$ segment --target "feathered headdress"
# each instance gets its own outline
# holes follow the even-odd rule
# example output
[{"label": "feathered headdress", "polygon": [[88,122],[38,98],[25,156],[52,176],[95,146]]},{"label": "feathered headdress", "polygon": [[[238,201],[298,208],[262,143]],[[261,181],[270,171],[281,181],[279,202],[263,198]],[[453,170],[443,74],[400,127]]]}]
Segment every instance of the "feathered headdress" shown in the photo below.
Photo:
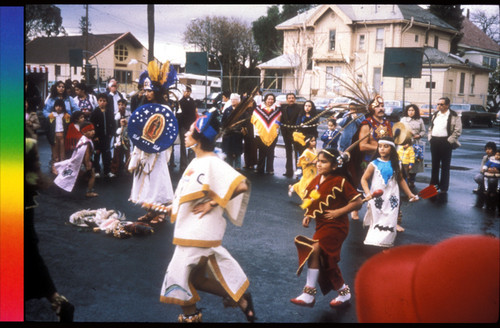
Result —
[{"label": "feathered headdress", "polygon": [[169,61],[159,67],[157,62],[153,60],[148,63],[147,71],[142,72],[139,79],[139,84],[144,84],[144,88],[156,91],[160,91],[160,89],[167,90],[171,86],[177,81],[177,72],[174,67]]}]

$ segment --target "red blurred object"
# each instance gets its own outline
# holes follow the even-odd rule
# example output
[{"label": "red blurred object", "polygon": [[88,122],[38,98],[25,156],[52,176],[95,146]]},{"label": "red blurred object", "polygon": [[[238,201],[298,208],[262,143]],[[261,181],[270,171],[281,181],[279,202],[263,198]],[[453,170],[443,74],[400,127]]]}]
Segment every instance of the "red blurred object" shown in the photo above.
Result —
[{"label": "red blurred object", "polygon": [[385,251],[370,258],[362,265],[355,278],[356,307],[359,323],[375,322],[396,323],[480,323],[494,323],[499,321],[499,260],[500,240],[494,237],[475,235],[463,235],[447,239],[435,245],[417,244],[399,246]]},{"label": "red blurred object", "polygon": [[418,196],[422,199],[427,199],[436,196],[438,193],[437,187],[434,185],[429,185],[429,186],[421,190],[418,194]]},{"label": "red blurred object", "polygon": [[379,189],[375,190],[372,194],[372,198],[379,197],[383,195],[384,191],[382,189]]}]

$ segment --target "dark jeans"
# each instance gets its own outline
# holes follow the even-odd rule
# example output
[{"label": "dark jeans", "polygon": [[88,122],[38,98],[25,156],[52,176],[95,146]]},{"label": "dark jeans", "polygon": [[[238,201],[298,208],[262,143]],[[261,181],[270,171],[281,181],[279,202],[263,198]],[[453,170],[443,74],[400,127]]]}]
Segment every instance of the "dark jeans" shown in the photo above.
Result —
[{"label": "dark jeans", "polygon": [[111,161],[111,152],[109,147],[106,149],[96,149],[94,152],[94,157],[93,164],[95,171],[95,173],[101,173],[101,167],[100,162],[102,157],[103,170],[103,174],[106,175],[110,173]]},{"label": "dark jeans", "polygon": [[258,136],[255,139],[258,151],[258,156],[257,173],[264,173],[264,169],[268,173],[274,173],[274,159],[276,143],[278,138],[276,138],[270,146],[266,146]]},{"label": "dark jeans", "polygon": [[294,151],[293,131],[290,129],[283,128],[282,130],[282,134],[285,147],[286,157],[285,175],[293,175],[294,169],[294,161],[295,163],[295,168],[297,160],[296,151]]},{"label": "dark jeans", "polygon": [[[452,145],[447,141],[447,137],[432,137],[430,141],[431,154],[432,160],[432,170],[430,184],[438,185],[439,189],[442,191],[448,191],[449,185],[450,171],[452,152]],[[441,176],[439,174],[441,169]]]},{"label": "dark jeans", "polygon": [[179,129],[180,149],[180,172],[184,171],[187,166],[190,162],[195,156],[193,151],[189,149],[186,149],[184,135],[190,129],[186,129],[182,127],[180,128]]}]

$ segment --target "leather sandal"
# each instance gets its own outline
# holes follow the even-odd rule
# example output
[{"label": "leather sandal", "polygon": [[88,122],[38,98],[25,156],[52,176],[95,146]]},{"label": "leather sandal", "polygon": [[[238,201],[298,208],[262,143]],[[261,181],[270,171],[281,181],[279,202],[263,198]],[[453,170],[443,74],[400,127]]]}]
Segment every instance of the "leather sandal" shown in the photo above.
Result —
[{"label": "leather sandal", "polygon": [[96,197],[99,195],[93,190],[88,190],[85,195],[85,196],[89,198]]},{"label": "leather sandal", "polygon": [[[330,304],[331,307],[337,307],[342,305],[348,303],[351,297],[350,292],[349,286],[345,285],[347,286],[345,288],[338,291],[339,296],[331,301]],[[343,300],[338,299],[341,297],[345,297],[348,296],[348,298]]]},{"label": "leather sandal", "polygon": [[[297,298],[294,298],[290,300],[293,304],[301,306],[310,307],[312,308],[315,304],[315,297],[312,302],[308,303],[304,301]],[[308,294],[314,297],[316,295],[317,291],[317,289],[312,287],[306,286],[303,288],[303,292]]]},{"label": "leather sandal", "polygon": [[183,314],[179,314],[178,318],[178,322],[181,323],[201,323],[202,321],[202,314],[201,309],[197,309],[195,313],[188,315]]},{"label": "leather sandal", "polygon": [[[247,292],[249,293],[244,293],[242,297],[243,298],[246,300],[247,304],[246,308],[244,310],[242,307],[242,310],[245,315],[248,322],[252,323],[257,319],[255,315],[255,309],[254,311],[253,301],[251,293]],[[250,312],[252,313],[250,316]]]},{"label": "leather sandal", "polygon": [[60,322],[73,322],[74,309],[74,305],[69,302],[63,295],[58,295],[54,297],[54,298],[51,302],[51,307],[55,312],[58,317]]},{"label": "leather sandal", "polygon": [[154,217],[150,222],[150,224],[156,224],[164,222],[164,221],[166,217],[167,216],[163,213],[161,214],[159,214],[155,216]]},{"label": "leather sandal", "polygon": [[151,212],[147,212],[146,214],[138,218],[137,221],[144,222],[149,222],[154,219],[154,214]]}]

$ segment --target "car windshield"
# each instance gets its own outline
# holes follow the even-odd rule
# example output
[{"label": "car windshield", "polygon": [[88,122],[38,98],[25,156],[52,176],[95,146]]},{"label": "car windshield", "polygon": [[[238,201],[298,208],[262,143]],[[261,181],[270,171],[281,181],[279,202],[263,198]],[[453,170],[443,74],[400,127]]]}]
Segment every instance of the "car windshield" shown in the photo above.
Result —
[{"label": "car windshield", "polygon": [[456,110],[468,110],[468,105],[466,104],[451,104],[450,107],[451,109]]},{"label": "car windshield", "polygon": [[384,101],[384,105],[385,107],[390,106],[398,106],[400,105],[398,101]]},{"label": "car windshield", "polygon": [[317,99],[313,102],[316,104],[320,105],[324,105],[329,103],[329,99],[320,98],[322,99]]}]

